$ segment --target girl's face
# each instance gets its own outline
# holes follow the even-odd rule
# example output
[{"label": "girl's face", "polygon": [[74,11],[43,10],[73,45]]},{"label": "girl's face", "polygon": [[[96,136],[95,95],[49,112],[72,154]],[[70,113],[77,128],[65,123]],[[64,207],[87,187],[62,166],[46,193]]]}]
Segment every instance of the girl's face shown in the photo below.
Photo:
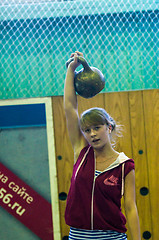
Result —
[{"label": "girl's face", "polygon": [[106,144],[110,144],[110,140],[109,135],[110,131],[109,127],[105,124],[103,125],[97,125],[88,127],[83,131],[86,139],[91,146],[95,149],[103,148]]}]

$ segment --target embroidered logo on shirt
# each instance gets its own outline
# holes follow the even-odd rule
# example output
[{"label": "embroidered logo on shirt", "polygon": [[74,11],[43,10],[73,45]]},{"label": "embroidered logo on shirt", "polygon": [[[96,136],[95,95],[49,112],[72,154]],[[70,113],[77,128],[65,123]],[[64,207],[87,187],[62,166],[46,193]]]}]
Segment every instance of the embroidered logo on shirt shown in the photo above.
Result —
[{"label": "embroidered logo on shirt", "polygon": [[118,184],[118,178],[113,175],[111,176],[110,177],[105,179],[104,182],[105,185],[112,185],[113,186]]}]

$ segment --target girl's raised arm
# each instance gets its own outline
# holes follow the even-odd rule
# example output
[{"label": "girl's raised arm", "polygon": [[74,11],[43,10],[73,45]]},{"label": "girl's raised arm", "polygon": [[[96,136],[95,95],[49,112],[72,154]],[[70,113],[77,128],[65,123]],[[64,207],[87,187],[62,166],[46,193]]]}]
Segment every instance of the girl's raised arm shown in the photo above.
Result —
[{"label": "girl's raised arm", "polygon": [[75,152],[77,152],[79,148],[80,148],[85,145],[86,145],[86,141],[80,129],[79,122],[78,108],[77,99],[76,93],[74,87],[74,74],[75,70],[79,65],[78,60],[78,56],[83,56],[83,54],[79,52],[74,52],[76,53],[71,54],[71,57],[74,57],[74,61],[71,62],[68,67],[65,80],[64,97],[64,106],[66,117],[68,131],[70,139],[71,142]]}]

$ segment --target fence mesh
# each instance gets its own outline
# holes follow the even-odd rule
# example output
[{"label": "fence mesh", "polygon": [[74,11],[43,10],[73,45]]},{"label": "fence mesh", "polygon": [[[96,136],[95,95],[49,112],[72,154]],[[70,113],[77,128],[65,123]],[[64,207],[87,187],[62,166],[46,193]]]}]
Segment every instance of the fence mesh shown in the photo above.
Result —
[{"label": "fence mesh", "polygon": [[104,74],[106,81],[104,92],[149,89],[158,88],[159,84],[159,64],[158,60],[159,52],[159,4],[158,0],[97,0],[92,1],[88,0],[57,1],[33,0],[0,0],[0,99],[35,97],[63,95],[64,82],[66,70],[65,63],[68,59],[71,52],[78,50],[82,52],[90,65],[99,68]]}]

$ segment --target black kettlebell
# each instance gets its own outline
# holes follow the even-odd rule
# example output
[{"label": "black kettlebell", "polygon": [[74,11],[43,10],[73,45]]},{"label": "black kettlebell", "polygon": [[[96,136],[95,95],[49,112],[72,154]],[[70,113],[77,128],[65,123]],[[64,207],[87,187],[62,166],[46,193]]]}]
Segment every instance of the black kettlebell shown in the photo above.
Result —
[{"label": "black kettlebell", "polygon": [[[105,84],[105,79],[101,71],[98,69],[94,67],[90,67],[84,57],[78,56],[78,62],[82,64],[83,66],[83,67],[80,71],[76,72],[75,70],[75,74],[74,81],[75,91],[81,96],[85,98],[90,98],[96,95],[97,94],[104,88]],[[66,63],[66,66],[67,68],[70,63],[70,62],[74,61],[74,58],[70,58]]]}]

